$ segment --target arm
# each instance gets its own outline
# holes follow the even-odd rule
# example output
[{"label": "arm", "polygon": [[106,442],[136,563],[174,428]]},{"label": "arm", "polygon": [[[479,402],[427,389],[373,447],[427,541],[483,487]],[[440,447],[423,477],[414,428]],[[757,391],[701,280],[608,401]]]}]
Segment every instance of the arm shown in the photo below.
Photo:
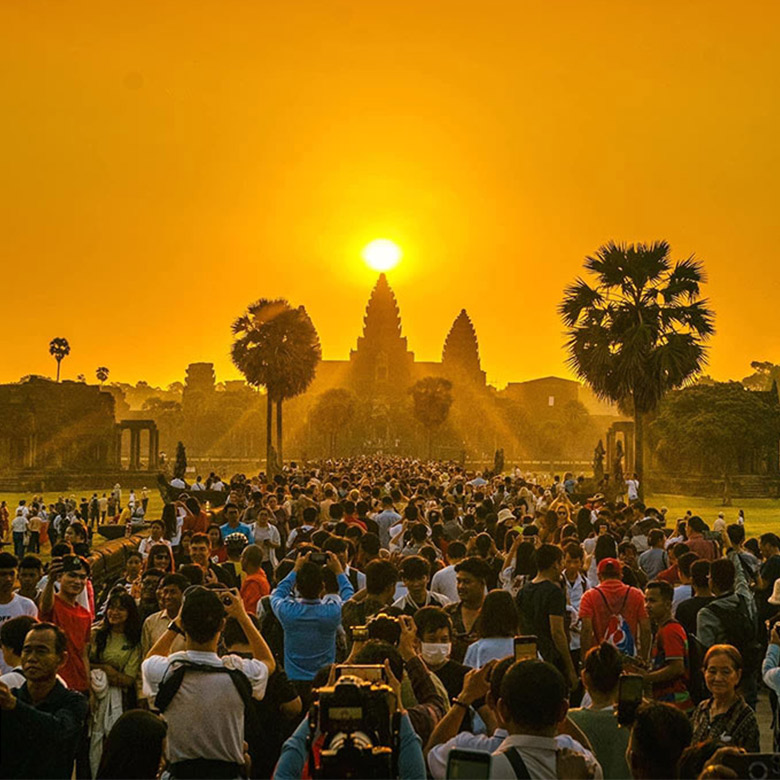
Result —
[{"label": "arm", "polygon": [[225,610],[227,615],[236,619],[247,637],[247,641],[251,648],[253,657],[266,665],[269,676],[276,670],[276,663],[273,655],[264,639],[247,613],[240,596],[228,591],[227,594],[231,600],[231,604]]},{"label": "arm", "polygon": [[640,658],[646,660],[649,658],[652,645],[652,630],[649,617],[643,617],[639,622],[638,650]]},{"label": "arm", "polygon": [[780,695],[780,630],[776,626],[772,632],[770,640],[762,666],[762,678],[765,684]]},{"label": "arm", "polygon": [[708,609],[704,607],[697,614],[696,635],[699,641],[706,647],[710,647],[716,643],[717,639],[717,631],[719,624],[717,617]]},{"label": "arm", "polygon": [[644,678],[645,682],[649,684],[655,684],[675,679],[679,677],[684,676],[685,672],[684,662],[682,658],[669,659],[669,661],[665,666],[658,670],[645,673]]},{"label": "arm", "polygon": [[581,617],[581,654],[583,658],[588,650],[595,645],[592,621],[590,617]]},{"label": "arm", "polygon": [[54,604],[54,588],[56,579],[62,571],[62,567],[61,558],[52,559],[49,568],[47,582],[41,595],[40,602],[40,612],[41,618],[46,620],[50,619]]},{"label": "arm", "polygon": [[[161,656],[166,657],[170,654],[173,642],[179,634],[168,627],[166,630],[148,651],[145,657],[147,659],[153,656]],[[180,627],[178,616],[173,622]]]},{"label": "arm", "polygon": [[9,690],[5,684],[0,683],[0,708],[6,713],[4,717],[15,718],[26,733],[33,734],[40,745],[47,745],[47,749],[54,750],[60,745],[67,745],[81,732],[87,713],[88,702],[85,696],[73,692],[69,694],[66,705],[52,713],[47,713],[18,700]]},{"label": "arm", "polygon": [[578,678],[571,657],[569,649],[568,636],[567,638],[563,617],[559,615],[549,615],[549,622],[552,639],[565,664],[568,679],[573,688],[577,686]]},{"label": "arm", "polygon": [[754,620],[756,616],[756,610],[753,592],[750,588],[749,584],[745,575],[742,563],[737,551],[731,548],[727,551],[726,556],[733,564],[735,571],[735,579],[734,592],[744,597],[750,614]]},{"label": "arm", "polygon": [[304,717],[296,730],[284,743],[280,756],[273,773],[274,780],[300,780],[308,759],[307,742],[309,731],[308,717]]}]

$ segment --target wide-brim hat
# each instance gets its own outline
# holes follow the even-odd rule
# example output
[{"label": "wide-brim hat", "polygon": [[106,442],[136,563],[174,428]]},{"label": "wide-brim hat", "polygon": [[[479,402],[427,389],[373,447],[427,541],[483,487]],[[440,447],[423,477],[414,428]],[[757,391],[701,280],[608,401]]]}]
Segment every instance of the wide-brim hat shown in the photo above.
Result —
[{"label": "wide-brim hat", "polygon": [[498,522],[501,523],[505,522],[507,520],[514,520],[515,516],[511,510],[507,508],[499,510],[498,517]]}]

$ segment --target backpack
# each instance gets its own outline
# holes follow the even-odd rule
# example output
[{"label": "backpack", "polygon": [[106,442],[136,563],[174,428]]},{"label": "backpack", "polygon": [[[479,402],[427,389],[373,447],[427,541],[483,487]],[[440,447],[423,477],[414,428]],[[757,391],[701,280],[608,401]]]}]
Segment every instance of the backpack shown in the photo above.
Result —
[{"label": "backpack", "polygon": [[253,711],[252,702],[252,689],[248,678],[239,670],[205,664],[199,664],[188,661],[183,661],[160,683],[155,699],[155,706],[160,713],[164,713],[181,686],[184,676],[189,671],[195,671],[203,673],[221,673],[229,675],[244,704],[246,713]]},{"label": "backpack", "polygon": [[260,600],[263,610],[263,615],[260,627],[260,631],[278,663],[283,665],[284,653],[284,629],[272,609],[270,596],[266,595]]},{"label": "backpack", "polygon": [[760,668],[763,658],[763,645],[760,638],[757,621],[749,616],[747,601],[741,594],[737,594],[739,609],[731,609],[718,604],[718,600],[713,601],[705,607],[715,614],[721,624],[726,635],[726,643],[736,647],[742,655],[745,673],[754,672]]},{"label": "backpack", "polygon": [[634,637],[628,622],[623,614],[631,589],[627,587],[621,604],[617,611],[612,610],[606,597],[600,588],[594,589],[600,595],[611,614],[608,622],[603,641],[611,644],[623,654],[629,656],[636,656],[636,645]]}]

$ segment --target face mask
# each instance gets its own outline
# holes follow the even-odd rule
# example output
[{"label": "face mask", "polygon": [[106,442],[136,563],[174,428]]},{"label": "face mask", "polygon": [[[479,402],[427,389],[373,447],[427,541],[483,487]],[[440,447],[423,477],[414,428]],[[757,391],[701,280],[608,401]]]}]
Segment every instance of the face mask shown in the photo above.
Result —
[{"label": "face mask", "polygon": [[421,654],[424,661],[435,666],[445,663],[449,657],[451,650],[451,643],[425,643],[424,641],[421,645]]}]

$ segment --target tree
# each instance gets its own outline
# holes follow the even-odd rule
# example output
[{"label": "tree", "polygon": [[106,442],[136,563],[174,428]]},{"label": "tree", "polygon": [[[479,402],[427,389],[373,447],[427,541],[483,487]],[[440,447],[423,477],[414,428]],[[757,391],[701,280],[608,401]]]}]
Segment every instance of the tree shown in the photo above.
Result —
[{"label": "tree", "polygon": [[186,450],[183,442],[178,441],[176,451],[174,470],[174,476],[183,480],[185,477],[187,469],[187,463]]},{"label": "tree", "polygon": [[714,315],[700,295],[700,288],[705,279],[701,264],[692,257],[672,264],[668,242],[660,241],[649,244],[628,245],[611,242],[599,248],[593,257],[586,257],[584,266],[595,278],[591,284],[580,278],[566,289],[559,310],[567,330],[568,362],[578,376],[589,384],[598,397],[614,402],[633,414],[635,426],[635,467],[642,489],[644,485],[644,417],[655,409],[667,391],[681,386],[697,374],[706,362],[705,340],[714,332]]},{"label": "tree", "polygon": [[428,436],[428,460],[432,458],[433,431],[446,421],[453,401],[452,392],[452,384],[449,380],[439,377],[425,377],[414,384],[409,391],[413,398],[414,416],[426,429]]},{"label": "tree", "polygon": [[234,321],[232,330],[235,340],[231,349],[232,360],[251,386],[264,386],[267,394],[267,420],[266,453],[267,464],[271,462],[272,437],[272,415],[273,403],[277,404],[277,444],[279,461],[282,461],[282,402],[304,392],[313,379],[321,354],[320,342],[315,328],[304,307],[293,308],[283,299],[272,300],[260,299],[249,306],[246,312]]},{"label": "tree", "polygon": [[725,494],[729,495],[729,477],[757,456],[761,457],[777,451],[780,434],[780,406],[759,392],[747,390],[738,381],[708,385],[697,385],[669,394],[660,405],[658,414],[652,425],[653,436],[658,440],[658,451],[675,470],[694,464],[705,473],[716,473],[724,476]]},{"label": "tree", "polygon": [[102,387],[107,380],[109,376],[109,368],[100,366],[96,370],[96,377],[100,383]]},{"label": "tree", "polygon": [[339,433],[349,425],[355,416],[356,402],[354,394],[347,389],[335,388],[326,391],[320,395],[312,412],[312,421],[316,427],[325,432],[328,437],[328,446],[329,458],[334,456],[336,440]]},{"label": "tree", "polygon": [[753,374],[743,379],[742,384],[747,388],[751,390],[761,390],[766,391],[770,390],[774,381],[780,386],[780,366],[767,361],[752,361],[750,365],[754,372]]},{"label": "tree", "polygon": [[60,368],[61,362],[66,356],[70,354],[70,346],[68,340],[62,337],[56,337],[49,343],[49,352],[55,359],[57,363],[57,370],[56,381],[60,382]]}]

